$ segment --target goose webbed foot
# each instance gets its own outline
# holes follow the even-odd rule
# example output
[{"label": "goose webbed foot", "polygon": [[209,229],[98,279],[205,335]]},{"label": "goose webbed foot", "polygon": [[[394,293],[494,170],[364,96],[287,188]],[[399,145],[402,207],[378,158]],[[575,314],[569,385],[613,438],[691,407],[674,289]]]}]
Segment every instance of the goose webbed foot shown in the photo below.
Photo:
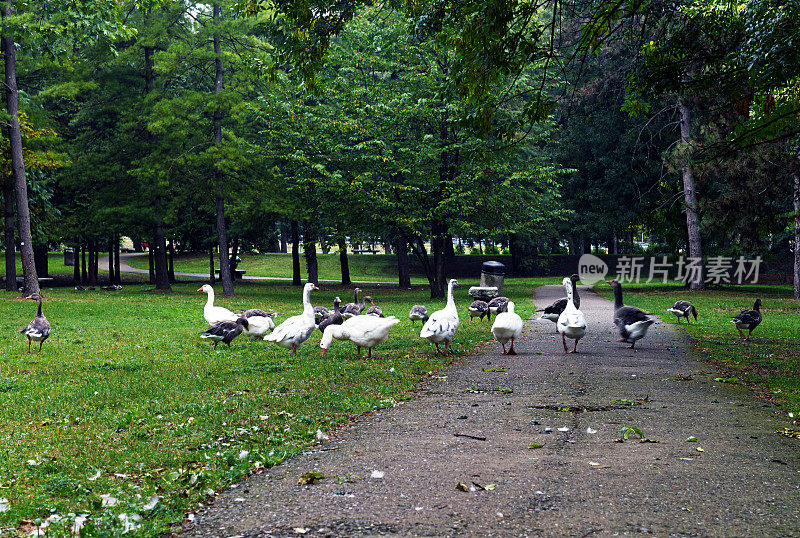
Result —
[{"label": "goose webbed foot", "polygon": [[514,340],[512,337],[511,342],[511,346],[507,354],[508,355],[517,355],[517,353],[514,349]]},{"label": "goose webbed foot", "polygon": [[566,343],[565,337],[562,333],[562,342],[564,349],[565,354],[567,351],[568,353],[568,347]]}]

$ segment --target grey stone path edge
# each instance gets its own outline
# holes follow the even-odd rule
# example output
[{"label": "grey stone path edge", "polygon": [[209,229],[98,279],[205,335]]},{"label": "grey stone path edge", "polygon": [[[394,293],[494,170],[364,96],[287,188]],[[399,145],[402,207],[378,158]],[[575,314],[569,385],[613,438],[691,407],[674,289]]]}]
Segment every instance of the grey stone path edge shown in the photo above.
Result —
[{"label": "grey stone path edge", "polygon": [[[800,442],[777,434],[787,420],[776,408],[755,398],[743,387],[713,381],[720,374],[692,358],[684,332],[666,323],[655,324],[637,352],[616,341],[611,304],[587,289],[582,294],[582,309],[589,323],[589,334],[579,345],[579,355],[566,355],[552,322],[528,320],[517,357],[502,357],[495,342],[430,378],[409,402],[366,416],[339,431],[317,449],[256,475],[219,495],[213,503],[175,531],[186,536],[347,535],[598,536],[645,533],[666,536],[800,536]],[[534,303],[544,306],[564,294],[560,285],[536,289]],[[654,443],[640,443],[635,432],[624,442],[615,442],[624,426],[637,427]],[[298,486],[299,477],[309,471],[319,471],[327,478],[312,485]],[[462,482],[470,491],[455,489]]]}]

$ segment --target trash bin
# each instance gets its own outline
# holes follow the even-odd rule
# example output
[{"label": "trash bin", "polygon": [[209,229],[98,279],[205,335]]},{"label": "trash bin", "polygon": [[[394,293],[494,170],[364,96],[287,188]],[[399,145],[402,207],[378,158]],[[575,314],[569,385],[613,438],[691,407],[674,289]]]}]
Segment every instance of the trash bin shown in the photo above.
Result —
[{"label": "trash bin", "polygon": [[73,247],[65,247],[64,250],[64,266],[75,266],[75,253]]},{"label": "trash bin", "polygon": [[496,261],[487,261],[482,264],[481,276],[480,283],[481,287],[496,287],[498,296],[502,296],[505,271],[505,265]]}]

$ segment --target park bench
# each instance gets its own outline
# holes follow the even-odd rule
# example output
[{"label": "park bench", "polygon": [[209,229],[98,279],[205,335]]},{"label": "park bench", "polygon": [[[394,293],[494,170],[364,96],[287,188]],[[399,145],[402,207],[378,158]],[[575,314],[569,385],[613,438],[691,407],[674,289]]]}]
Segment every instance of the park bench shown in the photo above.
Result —
[{"label": "park bench", "polygon": [[356,247],[358,248],[353,248],[353,254],[363,254],[367,253],[372,254],[376,254],[378,251],[378,249],[366,248]]}]

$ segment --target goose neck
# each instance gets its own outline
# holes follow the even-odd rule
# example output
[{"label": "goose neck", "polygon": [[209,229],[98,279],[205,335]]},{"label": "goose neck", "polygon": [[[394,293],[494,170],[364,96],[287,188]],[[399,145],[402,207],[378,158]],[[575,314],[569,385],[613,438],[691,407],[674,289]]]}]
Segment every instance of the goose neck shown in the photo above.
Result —
[{"label": "goose neck", "polygon": [[37,312],[36,317],[41,317],[43,316],[42,309],[42,301],[41,297],[38,297],[37,300]]},{"label": "goose neck", "polygon": [[212,307],[215,299],[215,295],[212,287],[207,293],[207,298],[206,307]]},{"label": "goose neck", "polygon": [[454,292],[454,285],[453,281],[451,281],[448,286],[447,303],[447,308],[450,309],[455,309]]},{"label": "goose neck", "polygon": [[613,287],[615,302],[615,309],[621,308],[624,304],[623,303],[623,296],[621,286],[618,282]]}]

